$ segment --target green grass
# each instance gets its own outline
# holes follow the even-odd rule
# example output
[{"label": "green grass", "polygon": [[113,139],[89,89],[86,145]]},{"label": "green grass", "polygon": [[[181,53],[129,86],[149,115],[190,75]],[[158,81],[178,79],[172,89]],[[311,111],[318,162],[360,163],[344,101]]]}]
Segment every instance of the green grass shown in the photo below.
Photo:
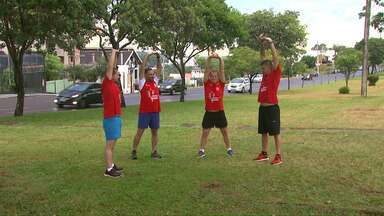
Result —
[{"label": "green grass", "polygon": [[[257,119],[258,105],[256,96],[242,95],[225,98],[225,104],[235,156],[231,159],[227,158],[221,136],[217,130],[213,131],[209,140],[206,159],[201,160],[196,157],[201,131],[200,126],[203,114],[203,101],[162,104],[162,124],[159,148],[165,159],[158,161],[150,161],[150,135],[146,132],[139,149],[139,161],[128,160],[137,120],[137,106],[124,109],[124,122],[123,135],[115,150],[115,161],[125,168],[124,177],[117,179],[103,178],[104,164],[103,155],[104,139],[101,124],[102,116],[101,109],[27,115],[21,118],[6,117],[0,118],[0,215],[384,215],[384,84],[381,79],[376,87],[369,87],[370,96],[366,99],[359,97],[359,81],[351,81],[351,95],[339,95],[337,90],[344,82],[284,92],[280,96],[282,114],[283,146],[285,163],[279,167],[273,167],[267,163],[257,163],[251,160],[260,150],[260,138],[257,134]],[[275,150],[271,144],[271,153]]]}]

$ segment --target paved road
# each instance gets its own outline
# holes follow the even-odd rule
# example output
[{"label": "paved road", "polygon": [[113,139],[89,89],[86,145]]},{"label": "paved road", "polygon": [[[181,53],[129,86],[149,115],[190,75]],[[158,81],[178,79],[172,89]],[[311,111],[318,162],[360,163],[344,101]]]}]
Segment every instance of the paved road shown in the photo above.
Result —
[{"label": "paved road", "polygon": [[[36,95],[32,96],[25,96],[25,105],[24,112],[27,113],[49,112],[66,111],[73,110],[73,108],[68,108],[58,109],[53,102],[55,95]],[[0,94],[0,116],[14,115],[13,114],[16,102],[16,98],[12,97],[2,98]],[[344,79],[344,76],[341,74],[331,74],[329,75],[322,75],[319,77],[314,78],[314,80],[310,81],[305,81],[303,86],[326,84],[329,82],[333,82],[336,80]],[[203,88],[193,88],[187,90],[186,100],[199,100],[203,98]],[[139,95],[134,94],[132,95],[125,95],[125,98],[127,105],[137,105],[139,102]],[[172,96],[168,95],[161,96],[161,101],[164,102],[178,101],[180,96],[176,94]],[[291,78],[291,88],[302,88],[302,83],[301,79],[295,78]],[[280,90],[283,91],[288,89],[288,82],[286,78],[281,80]],[[253,92],[257,93],[259,88],[259,84],[253,84]],[[357,72],[355,76],[360,76],[362,72]],[[235,95],[236,94],[228,93],[224,93],[229,96]],[[100,107],[100,105],[96,106],[93,107]]]}]

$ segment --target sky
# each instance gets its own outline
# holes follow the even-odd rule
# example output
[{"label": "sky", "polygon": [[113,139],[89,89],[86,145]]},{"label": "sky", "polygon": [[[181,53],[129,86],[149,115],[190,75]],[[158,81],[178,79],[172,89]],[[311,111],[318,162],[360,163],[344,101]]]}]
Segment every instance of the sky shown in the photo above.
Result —
[{"label": "sky", "polygon": [[[286,10],[292,10],[300,12],[300,21],[307,26],[308,37],[307,47],[307,51],[317,43],[324,43],[331,47],[335,44],[339,45],[354,46],[356,42],[361,40],[363,38],[364,26],[364,19],[359,19],[358,14],[362,9],[365,4],[365,0],[226,0],[226,3],[241,12],[249,14],[258,10],[271,9],[277,12],[282,12]],[[371,27],[370,37],[380,37],[380,34]],[[376,14],[378,10],[377,6],[372,8],[374,14]]]}]

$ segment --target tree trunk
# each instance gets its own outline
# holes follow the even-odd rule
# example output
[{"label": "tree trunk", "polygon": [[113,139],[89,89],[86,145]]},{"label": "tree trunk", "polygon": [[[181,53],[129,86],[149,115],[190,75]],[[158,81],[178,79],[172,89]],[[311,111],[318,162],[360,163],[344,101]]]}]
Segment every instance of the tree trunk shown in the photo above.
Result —
[{"label": "tree trunk", "polygon": [[346,82],[346,87],[349,88],[349,84],[350,72],[347,72],[346,74],[346,78],[345,76],[346,80],[345,79]]},{"label": "tree trunk", "polygon": [[21,116],[23,115],[25,90],[24,89],[24,80],[22,68],[23,62],[23,56],[24,54],[25,53],[21,52],[12,57],[14,73],[15,84],[17,96],[17,101],[14,116]]},{"label": "tree trunk", "polygon": [[364,49],[363,68],[361,86],[361,96],[366,97],[367,95],[367,87],[368,67],[368,60],[369,56],[368,52],[368,48],[369,32],[370,28],[371,8],[371,0],[366,0],[365,15],[364,37]]},{"label": "tree trunk", "polygon": [[182,81],[182,89],[180,97],[180,102],[185,102],[185,92],[186,88],[185,81],[185,65],[182,59],[180,62],[181,69],[180,73]]}]

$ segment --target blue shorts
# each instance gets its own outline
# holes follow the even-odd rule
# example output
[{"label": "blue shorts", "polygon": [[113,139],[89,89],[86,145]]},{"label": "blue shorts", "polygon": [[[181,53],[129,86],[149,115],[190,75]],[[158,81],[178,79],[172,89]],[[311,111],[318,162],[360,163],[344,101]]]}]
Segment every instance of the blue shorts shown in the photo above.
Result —
[{"label": "blue shorts", "polygon": [[160,127],[160,117],[159,112],[154,112],[150,113],[139,113],[138,128],[143,129],[149,128],[154,129],[159,129]]},{"label": "blue shorts", "polygon": [[113,116],[115,117],[105,118],[103,121],[103,126],[105,134],[105,137],[107,141],[120,139],[121,135],[122,121],[120,116]]}]

